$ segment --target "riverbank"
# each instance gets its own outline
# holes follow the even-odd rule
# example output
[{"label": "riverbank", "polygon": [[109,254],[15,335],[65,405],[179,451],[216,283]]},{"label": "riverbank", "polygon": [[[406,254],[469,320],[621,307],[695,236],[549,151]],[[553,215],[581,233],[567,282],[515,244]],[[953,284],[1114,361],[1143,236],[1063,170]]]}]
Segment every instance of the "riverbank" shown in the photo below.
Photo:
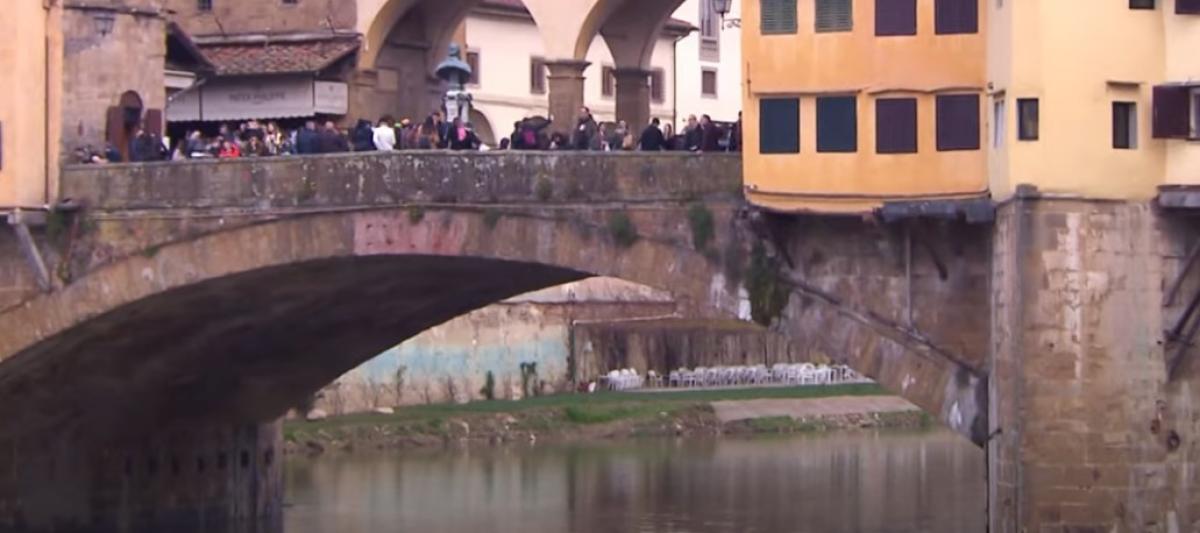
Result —
[{"label": "riverbank", "polygon": [[561,442],[588,439],[759,433],[783,433],[864,428],[918,428],[931,426],[931,418],[871,383],[839,386],[705,390],[652,393],[634,392],[558,395],[515,401],[476,402],[460,405],[429,405],[405,407],[392,414],[355,414],[312,422],[297,420],[287,421],[284,426],[285,451],[292,454],[320,454],[326,452],[442,446],[455,443],[494,444],[517,441]]}]

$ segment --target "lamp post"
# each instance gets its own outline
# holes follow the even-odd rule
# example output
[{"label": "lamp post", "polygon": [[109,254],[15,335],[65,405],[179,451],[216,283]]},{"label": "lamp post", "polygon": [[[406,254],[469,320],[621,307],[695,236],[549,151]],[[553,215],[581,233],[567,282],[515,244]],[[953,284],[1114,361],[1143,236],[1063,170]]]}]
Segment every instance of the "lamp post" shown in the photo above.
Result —
[{"label": "lamp post", "polygon": [[727,18],[727,16],[732,10],[733,0],[710,0],[712,3],[713,10],[721,16],[724,28],[729,28],[740,27],[741,23],[741,18]]},{"label": "lamp post", "polygon": [[101,38],[106,37],[113,32],[115,21],[115,17],[112,13],[104,12],[93,15],[93,23],[95,31]]}]

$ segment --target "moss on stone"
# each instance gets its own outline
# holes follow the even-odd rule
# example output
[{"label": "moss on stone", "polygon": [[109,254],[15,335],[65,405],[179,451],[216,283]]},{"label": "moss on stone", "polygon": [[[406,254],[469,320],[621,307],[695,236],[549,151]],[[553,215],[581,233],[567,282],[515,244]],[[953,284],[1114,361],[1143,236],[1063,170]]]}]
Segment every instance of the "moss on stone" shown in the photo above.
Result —
[{"label": "moss on stone", "polygon": [[550,180],[543,177],[538,179],[535,188],[535,194],[538,200],[545,202],[551,199],[553,195],[553,185]]},{"label": "moss on stone", "polygon": [[789,300],[790,292],[781,279],[780,274],[781,266],[778,259],[770,256],[762,243],[756,243],[751,253],[750,264],[745,274],[745,287],[749,295],[752,317],[754,321],[764,326],[769,326],[781,315]]},{"label": "moss on stone", "polygon": [[703,204],[698,202],[692,204],[688,209],[687,216],[692,235],[693,246],[698,251],[704,251],[712,240],[714,236],[714,217],[711,211]]},{"label": "moss on stone", "polygon": [[502,216],[501,212],[495,209],[486,209],[483,215],[483,221],[486,227],[490,230],[495,229]]},{"label": "moss on stone", "polygon": [[418,224],[423,221],[425,215],[425,211],[424,207],[420,206],[413,206],[408,208],[408,218],[411,224]]},{"label": "moss on stone", "polygon": [[633,245],[639,238],[636,227],[626,212],[616,212],[609,217],[608,223],[608,227],[610,234],[614,240],[619,246],[627,248]]}]

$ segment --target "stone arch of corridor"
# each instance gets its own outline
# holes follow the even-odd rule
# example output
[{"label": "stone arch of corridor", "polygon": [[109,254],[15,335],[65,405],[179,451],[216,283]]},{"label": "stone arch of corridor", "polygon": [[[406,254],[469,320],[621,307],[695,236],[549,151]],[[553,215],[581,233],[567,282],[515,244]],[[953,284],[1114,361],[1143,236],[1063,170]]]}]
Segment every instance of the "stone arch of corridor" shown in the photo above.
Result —
[{"label": "stone arch of corridor", "polygon": [[[649,64],[658,37],[671,15],[684,0],[523,0],[542,36],[551,82],[549,86],[551,115],[571,117],[565,123],[573,121],[578,108],[583,104],[583,78],[588,50],[597,36],[602,36],[613,57],[617,78],[617,113],[619,118],[635,125],[647,123],[650,111]],[[356,105],[359,116],[376,116],[393,110],[382,108],[376,103],[397,100],[412,103],[402,113],[419,115],[428,104],[436,101],[436,81],[432,77],[432,69],[439,63],[462,21],[483,0],[359,0],[358,26],[365,39],[359,67],[369,70],[395,72],[375,78],[374,87],[364,91]]]},{"label": "stone arch of corridor", "polygon": [[111,264],[59,290],[0,316],[0,412],[9,420],[0,438],[57,430],[97,431],[116,427],[127,433],[181,420],[222,423],[270,421],[341,374],[400,341],[457,316],[514,295],[595,275],[612,276],[651,286],[672,288],[684,305],[713,316],[731,314],[737,310],[737,296],[722,289],[718,271],[705,257],[684,247],[643,237],[628,247],[616,243],[606,227],[573,219],[479,211],[396,208],[290,218],[234,229],[173,244]]}]

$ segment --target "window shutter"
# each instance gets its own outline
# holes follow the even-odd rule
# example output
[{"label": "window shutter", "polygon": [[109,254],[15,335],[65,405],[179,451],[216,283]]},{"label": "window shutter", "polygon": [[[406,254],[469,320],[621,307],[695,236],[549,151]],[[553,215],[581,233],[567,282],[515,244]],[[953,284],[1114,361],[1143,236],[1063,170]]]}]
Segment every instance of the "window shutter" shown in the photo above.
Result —
[{"label": "window shutter", "polygon": [[1179,85],[1165,85],[1153,87],[1153,111],[1152,132],[1154,138],[1187,138],[1190,134],[1189,100],[1190,96],[1190,87]]},{"label": "window shutter", "polygon": [[1200,0],[1176,0],[1176,14],[1187,14],[1200,15]]},{"label": "window shutter", "polygon": [[815,25],[816,32],[825,32],[848,31],[852,29],[853,15],[852,0],[816,0]]},{"label": "window shutter", "polygon": [[795,34],[797,30],[797,11],[796,0],[761,0],[761,34]]},{"label": "window shutter", "polygon": [[980,99],[978,95],[940,95],[936,97],[937,151],[966,150],[976,150],[980,148]]},{"label": "window shutter", "polygon": [[842,96],[840,97],[817,97],[817,152],[857,152],[857,98],[853,96]]},{"label": "window shutter", "polygon": [[876,24],[875,35],[882,36],[917,35],[917,11],[916,0],[875,0],[876,18]]},{"label": "window shutter", "polygon": [[978,32],[978,0],[935,0],[935,33],[940,34],[969,34]]},{"label": "window shutter", "polygon": [[883,154],[914,153],[918,152],[917,135],[918,131],[917,118],[918,101],[914,98],[892,98],[876,100],[876,137],[877,153]]},{"label": "window shutter", "polygon": [[769,99],[763,98],[760,102],[760,110],[759,121],[760,125],[759,136],[760,154],[770,154],[800,153],[799,127],[799,98],[787,98]]}]

